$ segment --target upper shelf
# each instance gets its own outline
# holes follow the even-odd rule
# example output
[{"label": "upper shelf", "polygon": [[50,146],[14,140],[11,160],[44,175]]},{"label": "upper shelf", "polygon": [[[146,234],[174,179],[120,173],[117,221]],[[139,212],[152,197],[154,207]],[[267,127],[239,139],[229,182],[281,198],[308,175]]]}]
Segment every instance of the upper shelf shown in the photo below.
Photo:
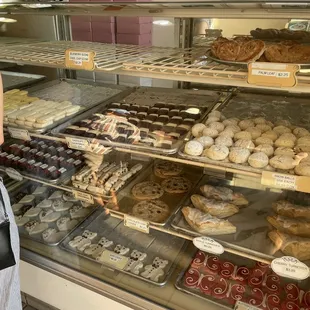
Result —
[{"label": "upper shelf", "polygon": [[171,17],[232,18],[300,18],[309,18],[310,5],[308,1],[300,0],[296,3],[295,1],[280,1],[276,0],[272,1],[223,1],[219,0],[215,1],[176,1],[132,2],[128,1],[122,2],[98,2],[94,3],[86,1],[74,1],[66,2],[44,1],[39,3],[35,1],[26,2],[10,0],[2,2],[0,14],[29,14],[52,15],[86,15],[109,16],[148,16]]},{"label": "upper shelf", "polygon": [[[133,45],[93,43],[89,42],[61,41],[32,43],[19,40],[17,44],[7,44],[7,38],[3,45],[0,40],[1,47],[0,54],[0,61],[28,65],[42,66],[58,68],[67,68],[65,62],[65,54],[67,49],[79,51],[95,52],[94,65],[94,71],[101,72],[107,72],[115,74],[122,74],[134,76],[200,83],[215,85],[239,87],[246,87],[266,89],[266,87],[253,85],[248,84],[247,79],[248,74],[246,69],[237,67],[220,64],[208,59],[206,56],[207,47],[198,47],[187,49],[160,47],[149,47]],[[309,93],[310,76],[307,70],[303,70],[298,75],[298,85],[292,88],[286,87],[281,88],[281,90],[300,93]],[[278,87],[268,87],[268,89],[280,90]]]}]

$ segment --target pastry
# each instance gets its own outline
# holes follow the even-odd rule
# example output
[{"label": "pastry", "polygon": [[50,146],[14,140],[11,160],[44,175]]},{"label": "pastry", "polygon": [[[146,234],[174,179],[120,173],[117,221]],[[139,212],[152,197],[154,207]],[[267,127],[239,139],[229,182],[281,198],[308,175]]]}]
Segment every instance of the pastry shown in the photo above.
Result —
[{"label": "pastry", "polygon": [[167,179],[162,182],[161,185],[165,192],[171,193],[174,194],[180,193],[184,193],[188,192],[191,188],[192,184],[189,180],[183,177],[174,177]]},{"label": "pastry", "polygon": [[242,120],[238,123],[238,127],[239,126],[241,130],[245,130],[250,127],[254,127],[255,125],[255,124],[252,120],[248,119],[246,120]]},{"label": "pastry", "polygon": [[58,220],[61,216],[61,214],[60,212],[56,212],[50,209],[46,210],[44,210],[40,212],[39,217],[41,222],[44,223],[54,222]]},{"label": "pastry", "polygon": [[257,129],[261,130],[262,133],[262,137],[265,133],[271,132],[269,131],[272,131],[272,127],[270,125],[264,124],[259,124],[255,126],[257,127],[255,128],[259,128]]},{"label": "pastry", "polygon": [[137,217],[148,221],[159,222],[164,222],[168,216],[169,216],[170,212],[168,205],[162,201],[158,200],[145,200],[147,201],[142,201],[132,207],[132,215]]},{"label": "pastry", "polygon": [[274,142],[276,148],[277,147],[282,147],[293,148],[295,144],[295,142],[292,138],[288,137],[286,137],[283,135],[282,135]]},{"label": "pastry", "polygon": [[285,133],[291,133],[292,131],[291,129],[285,126],[281,125],[279,126],[277,126],[273,128],[273,131],[277,133],[279,135],[281,135]]},{"label": "pastry", "polygon": [[254,140],[261,136],[262,132],[259,128],[255,127],[249,127],[244,130],[250,133],[253,140]]},{"label": "pastry", "polygon": [[203,130],[207,127],[203,124],[199,123],[197,124],[196,124],[192,127],[191,131],[192,129],[192,133],[194,137],[198,137],[202,136],[202,134]]},{"label": "pastry", "polygon": [[299,127],[297,127],[293,130],[293,134],[299,138],[306,136],[310,136],[310,132],[307,129]]},{"label": "pastry", "polygon": [[269,164],[273,167],[277,169],[288,170],[295,168],[299,164],[302,159],[307,157],[308,156],[307,153],[300,153],[296,155],[295,156],[294,158],[290,156],[286,155],[277,155],[271,158],[269,162]]},{"label": "pastry", "polygon": [[229,154],[229,150],[226,146],[222,145],[212,145],[208,150],[207,148],[205,155],[206,153],[207,157],[213,160],[224,160]]},{"label": "pastry", "polygon": [[212,122],[208,124],[208,128],[214,129],[218,131],[219,133],[223,131],[225,127],[221,122]]},{"label": "pastry", "polygon": [[207,214],[195,208],[183,207],[182,212],[188,224],[196,231],[202,234],[209,235],[218,235],[231,234],[236,232],[236,227],[226,220],[216,218],[209,214]]},{"label": "pastry", "polygon": [[138,275],[143,267],[143,261],[146,259],[147,255],[148,254],[135,250],[133,250],[130,255],[130,258],[127,264],[124,269],[126,271],[128,271],[137,275]]},{"label": "pastry", "polygon": [[254,150],[255,153],[259,152],[263,152],[264,153],[269,157],[271,157],[273,155],[274,151],[274,149],[272,145],[268,144],[260,144],[262,145],[258,145]]},{"label": "pastry", "polygon": [[261,137],[271,139],[269,140],[275,141],[277,140],[279,135],[275,131],[269,130],[265,132],[261,135]]},{"label": "pastry", "polygon": [[219,135],[219,136],[224,137],[228,137],[232,139],[234,137],[235,133],[232,129],[224,129],[224,131],[222,131]]},{"label": "pastry", "polygon": [[298,138],[297,143],[297,145],[310,145],[310,136],[302,136],[304,137]]},{"label": "pastry", "polygon": [[60,199],[55,199],[54,201],[53,199],[52,208],[56,211],[60,212],[62,211],[66,211],[70,209],[73,205],[73,202],[66,202]]},{"label": "pastry", "polygon": [[28,222],[30,221],[30,218],[20,215],[16,216],[15,217],[15,221],[17,226],[23,226]]},{"label": "pastry", "polygon": [[262,124],[266,124],[266,119],[262,117],[257,117],[253,119],[253,120],[256,126],[257,125]]},{"label": "pastry", "polygon": [[240,140],[251,140],[252,138],[252,137],[251,133],[250,133],[246,131],[240,131],[236,133],[235,132],[234,139],[235,141]]},{"label": "pastry", "polygon": [[274,153],[274,155],[287,155],[291,157],[294,157],[295,153],[295,151],[291,148],[283,147],[279,147],[278,149],[277,147]]},{"label": "pastry", "polygon": [[310,162],[308,161],[306,162],[302,162],[298,165],[296,166],[294,170],[297,175],[304,176],[310,176]]},{"label": "pastry", "polygon": [[310,221],[310,208],[308,207],[297,205],[285,200],[281,200],[272,204],[273,210],[279,215],[291,218],[296,218],[305,219]]},{"label": "pastry", "polygon": [[262,144],[266,144],[273,145],[273,143],[274,143],[272,139],[265,137],[262,136],[258,138],[255,141],[255,143],[257,146]]},{"label": "pastry", "polygon": [[187,154],[193,156],[200,156],[202,154],[203,150],[203,145],[197,141],[193,140],[191,141],[190,141],[185,144],[184,151]]},{"label": "pastry", "polygon": [[300,261],[309,260],[310,258],[310,238],[301,238],[303,237],[292,236],[275,230],[268,233],[269,238],[270,238],[275,245],[277,249],[281,250],[285,255],[294,257],[300,260]]},{"label": "pastry", "polygon": [[203,136],[207,136],[212,138],[216,138],[217,137],[219,133],[216,129],[207,127],[207,128],[204,129],[202,133]]},{"label": "pastry", "polygon": [[[194,140],[200,143],[203,147],[204,148],[210,147],[210,146],[214,144],[214,142],[213,138],[212,138],[208,136],[202,136]],[[218,136],[217,140],[219,138]]]},{"label": "pastry", "polygon": [[90,211],[86,208],[83,208],[83,207],[79,205],[74,205],[69,211],[70,217],[73,219],[79,218],[83,218],[87,216],[88,215]]},{"label": "pastry", "polygon": [[267,166],[269,162],[269,159],[267,155],[263,152],[258,152],[250,155],[248,159],[248,163],[249,163],[251,167],[256,168],[263,168]]},{"label": "pastry", "polygon": [[61,231],[65,231],[72,230],[78,223],[78,221],[76,220],[72,220],[68,217],[62,217],[57,220],[56,224],[60,232]]},{"label": "pastry", "polygon": [[230,118],[223,120],[222,124],[223,123],[226,127],[230,125],[238,125],[238,124],[240,120],[237,118]]},{"label": "pastry", "polygon": [[234,145],[235,147],[239,147],[248,149],[252,151],[255,147],[255,145],[251,140],[239,139],[241,140],[237,140]]},{"label": "pastry", "polygon": [[223,201],[229,201],[233,203],[234,205],[239,206],[246,206],[248,203],[247,199],[245,198],[243,194],[236,192],[235,192],[231,189],[226,187],[218,186],[204,185],[199,188],[202,193],[206,198],[218,200]]},{"label": "pastry", "polygon": [[293,219],[285,217],[283,217],[279,215],[274,215],[276,216],[268,216],[267,218],[268,222],[278,230],[282,232],[298,236],[310,238],[310,222],[308,222],[304,220]]},{"label": "pastry", "polygon": [[230,125],[226,126],[225,130],[231,130],[235,133],[239,132],[241,131],[240,127],[236,124],[234,125]]},{"label": "pastry", "polygon": [[253,62],[259,59],[263,54],[265,50],[265,44],[263,41],[259,40],[250,40],[246,42],[243,42],[239,45],[241,45],[240,51],[236,59],[236,61],[243,62]]},{"label": "pastry", "polygon": [[27,210],[25,214],[24,215],[24,216],[29,217],[35,217],[39,215],[39,214],[42,210],[41,208],[37,207],[32,207],[28,210]]},{"label": "pastry", "polygon": [[[218,136],[215,140],[215,145],[223,145],[227,147],[229,147],[233,145],[233,141],[231,137],[225,136],[220,136],[222,135]],[[211,146],[213,144],[212,142]]]},{"label": "pastry", "polygon": [[102,252],[107,248],[111,247],[113,245],[113,241],[111,241],[107,239],[104,237],[102,237],[97,244],[93,244],[91,245],[87,248],[84,251],[85,254],[91,256],[96,259],[97,257],[101,256]]},{"label": "pastry", "polygon": [[229,217],[239,212],[239,208],[236,206],[230,203],[206,198],[204,196],[198,195],[191,195],[191,200],[194,206],[198,209],[213,216],[215,216],[219,218],[224,218]]},{"label": "pastry", "polygon": [[160,162],[156,162],[154,168],[154,174],[159,177],[164,178],[168,178],[173,176],[177,176],[181,174],[183,170],[182,166],[176,163],[168,161],[158,161]]},{"label": "pastry", "polygon": [[229,160],[234,163],[243,164],[241,163],[246,163],[251,153],[250,153],[249,149],[245,148],[237,147],[232,147],[230,150],[229,156]]},{"label": "pastry", "polygon": [[150,181],[144,181],[146,182],[139,183],[135,185],[132,189],[132,193],[135,198],[140,200],[149,199],[157,199],[161,197],[164,193],[164,189],[157,183]]}]

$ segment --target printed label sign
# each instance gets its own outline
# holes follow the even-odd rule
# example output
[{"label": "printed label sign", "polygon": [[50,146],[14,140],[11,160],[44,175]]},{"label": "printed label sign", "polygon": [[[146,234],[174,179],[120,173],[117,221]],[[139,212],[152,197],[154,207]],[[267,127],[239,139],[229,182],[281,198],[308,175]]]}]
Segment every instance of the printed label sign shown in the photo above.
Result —
[{"label": "printed label sign", "polygon": [[193,239],[194,246],[195,245],[199,250],[204,251],[205,251],[212,254],[216,254],[218,255],[223,253],[224,251],[224,249],[222,245],[211,238],[207,237],[197,237]]},{"label": "printed label sign", "polygon": [[90,194],[78,191],[73,191],[73,194],[76,199],[92,204],[94,204],[94,199],[92,195]]},{"label": "printed label sign", "polygon": [[68,49],[65,53],[65,66],[68,68],[82,70],[94,70],[95,66],[94,58],[96,54],[95,52],[84,51],[72,50]]},{"label": "printed label sign", "polygon": [[86,151],[89,149],[89,142],[87,140],[83,139],[76,138],[66,137],[66,140],[69,148],[77,150]]},{"label": "printed label sign", "polygon": [[17,181],[22,181],[23,179],[23,177],[19,172],[12,168],[6,168],[5,170],[8,176],[13,179]]},{"label": "printed label sign", "polygon": [[305,176],[297,176],[285,174],[278,173],[267,171],[263,171],[262,174],[261,180],[261,184],[271,187],[279,188],[284,189],[299,191],[303,192],[310,193],[310,178]]},{"label": "printed label sign", "polygon": [[124,215],[124,225],[132,229],[133,229],[149,234],[149,222],[145,221],[142,220],[128,215]]},{"label": "printed label sign", "polygon": [[129,258],[116,253],[108,250],[104,250],[99,259],[100,262],[104,264],[106,264],[112,267],[123,270],[128,262]]},{"label": "printed label sign", "polygon": [[234,310],[258,310],[260,309],[247,303],[241,301],[237,301],[235,304]]},{"label": "printed label sign", "polygon": [[292,87],[296,86],[297,82],[296,73],[300,70],[300,66],[291,64],[278,64],[270,63],[257,62],[248,64],[248,83],[251,84],[263,86],[284,87]]},{"label": "printed label sign", "polygon": [[8,130],[10,134],[11,137],[16,139],[27,140],[31,140],[31,138],[29,134],[28,130],[21,129],[9,127]]},{"label": "printed label sign", "polygon": [[309,267],[297,259],[293,257],[287,256],[282,256],[284,257],[274,259],[271,264],[271,267],[274,272],[280,276],[281,276],[297,280],[303,280],[309,277],[310,275]]}]

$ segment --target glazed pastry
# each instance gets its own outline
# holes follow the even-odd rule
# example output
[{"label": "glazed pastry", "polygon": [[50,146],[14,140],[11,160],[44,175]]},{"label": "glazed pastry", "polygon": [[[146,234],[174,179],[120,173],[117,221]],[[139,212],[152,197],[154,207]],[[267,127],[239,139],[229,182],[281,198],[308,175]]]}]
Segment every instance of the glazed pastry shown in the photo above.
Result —
[{"label": "glazed pastry", "polygon": [[310,238],[310,222],[308,222],[304,220],[293,219],[278,215],[274,216],[268,216],[267,218],[268,222],[278,230],[282,232],[298,236]]},{"label": "glazed pastry", "polygon": [[248,205],[248,202],[246,198],[241,193],[235,192],[233,190],[226,187],[216,186],[206,185],[204,185],[199,188],[202,193],[206,198],[218,200],[223,201],[229,201],[233,203],[234,205],[239,206],[244,206]]},{"label": "glazed pastry", "polygon": [[278,214],[286,217],[298,219],[298,218],[303,219],[309,220],[310,222],[310,208],[308,207],[297,205],[284,200],[280,200],[272,204],[273,210]]},{"label": "glazed pastry", "polygon": [[202,234],[209,235],[218,235],[231,234],[236,232],[236,227],[226,220],[216,218],[209,214],[204,213],[197,209],[188,207],[183,207],[182,212],[188,224],[196,231]]},{"label": "glazed pastry", "polygon": [[289,235],[275,230],[268,233],[269,238],[270,238],[277,248],[278,249],[282,251],[285,255],[294,257],[300,260],[300,261],[309,260],[310,258],[310,238],[305,238]]},{"label": "glazed pastry", "polygon": [[202,211],[218,218],[226,218],[231,216],[239,212],[239,208],[236,206],[230,203],[206,198],[204,196],[198,195],[191,195],[191,200],[194,206],[198,209]]}]

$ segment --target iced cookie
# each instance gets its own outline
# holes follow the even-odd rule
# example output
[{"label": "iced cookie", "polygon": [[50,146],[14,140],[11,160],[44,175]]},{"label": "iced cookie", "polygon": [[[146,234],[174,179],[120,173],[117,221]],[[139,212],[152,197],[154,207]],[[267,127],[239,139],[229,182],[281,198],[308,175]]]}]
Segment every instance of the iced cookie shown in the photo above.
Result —
[{"label": "iced cookie", "polygon": [[73,248],[75,248],[79,251],[83,251],[90,245],[92,240],[97,236],[97,234],[96,232],[92,232],[88,230],[85,230],[82,235],[77,236],[72,240],[69,242],[69,246]]},{"label": "iced cookie", "polygon": [[50,209],[48,210],[43,210],[39,215],[40,221],[43,223],[48,223],[56,221],[61,217],[61,213],[60,212],[56,212]]},{"label": "iced cookie", "polygon": [[46,199],[45,199],[39,203],[36,207],[38,208],[45,209],[50,208],[52,205],[52,200]]},{"label": "iced cookie", "polygon": [[152,265],[149,265],[145,266],[144,270],[141,274],[142,277],[149,279],[155,282],[158,282],[161,276],[162,277],[164,274],[164,269],[168,264],[169,262],[166,260],[161,259],[158,257],[156,257],[153,262]]},{"label": "iced cookie", "polygon": [[129,253],[128,252],[130,251],[130,249],[126,247],[119,244],[114,248],[114,252],[121,255],[125,255]]},{"label": "iced cookie", "polygon": [[54,192],[53,192],[49,198],[47,198],[52,200],[55,199],[62,199],[64,192],[59,190],[58,190]]},{"label": "iced cookie", "polygon": [[94,257],[92,258],[96,258],[101,255],[103,251],[113,245],[113,241],[111,241],[107,239],[104,237],[103,237],[99,240],[98,244],[93,244],[86,248],[84,252],[85,254]]},{"label": "iced cookie", "polygon": [[198,137],[202,136],[202,134],[203,130],[207,127],[204,124],[200,123],[196,124],[192,127],[192,133],[194,137]]},{"label": "iced cookie", "polygon": [[78,221],[76,220],[72,220],[68,217],[62,217],[58,219],[56,223],[57,226],[60,231],[65,231],[72,230],[78,223]]},{"label": "iced cookie", "polygon": [[24,227],[25,227],[25,229],[29,234],[30,235],[37,234],[42,232],[48,228],[48,224],[46,223],[40,223],[37,221],[30,221],[26,223]]},{"label": "iced cookie", "polygon": [[136,250],[133,250],[131,254],[130,253],[130,258],[127,264],[124,269],[126,271],[128,271],[134,274],[138,275],[143,267],[143,261],[146,259],[147,255],[146,253],[143,253]]},{"label": "iced cookie", "polygon": [[24,213],[24,216],[29,217],[35,217],[39,215],[39,214],[42,210],[41,208],[37,207],[33,207],[26,211],[25,215]]},{"label": "iced cookie", "polygon": [[84,218],[85,217],[89,214],[89,210],[87,208],[83,208],[83,207],[79,205],[76,205],[72,207],[69,211],[70,215],[72,219],[80,218]]},{"label": "iced cookie", "polygon": [[54,201],[53,199],[52,207],[54,210],[59,212],[68,210],[73,206],[73,202],[65,202],[64,200],[60,199],[55,199]]},{"label": "iced cookie", "polygon": [[17,226],[22,226],[26,224],[28,222],[29,222],[30,219],[27,217],[20,215],[16,216],[15,217],[15,221]]}]

